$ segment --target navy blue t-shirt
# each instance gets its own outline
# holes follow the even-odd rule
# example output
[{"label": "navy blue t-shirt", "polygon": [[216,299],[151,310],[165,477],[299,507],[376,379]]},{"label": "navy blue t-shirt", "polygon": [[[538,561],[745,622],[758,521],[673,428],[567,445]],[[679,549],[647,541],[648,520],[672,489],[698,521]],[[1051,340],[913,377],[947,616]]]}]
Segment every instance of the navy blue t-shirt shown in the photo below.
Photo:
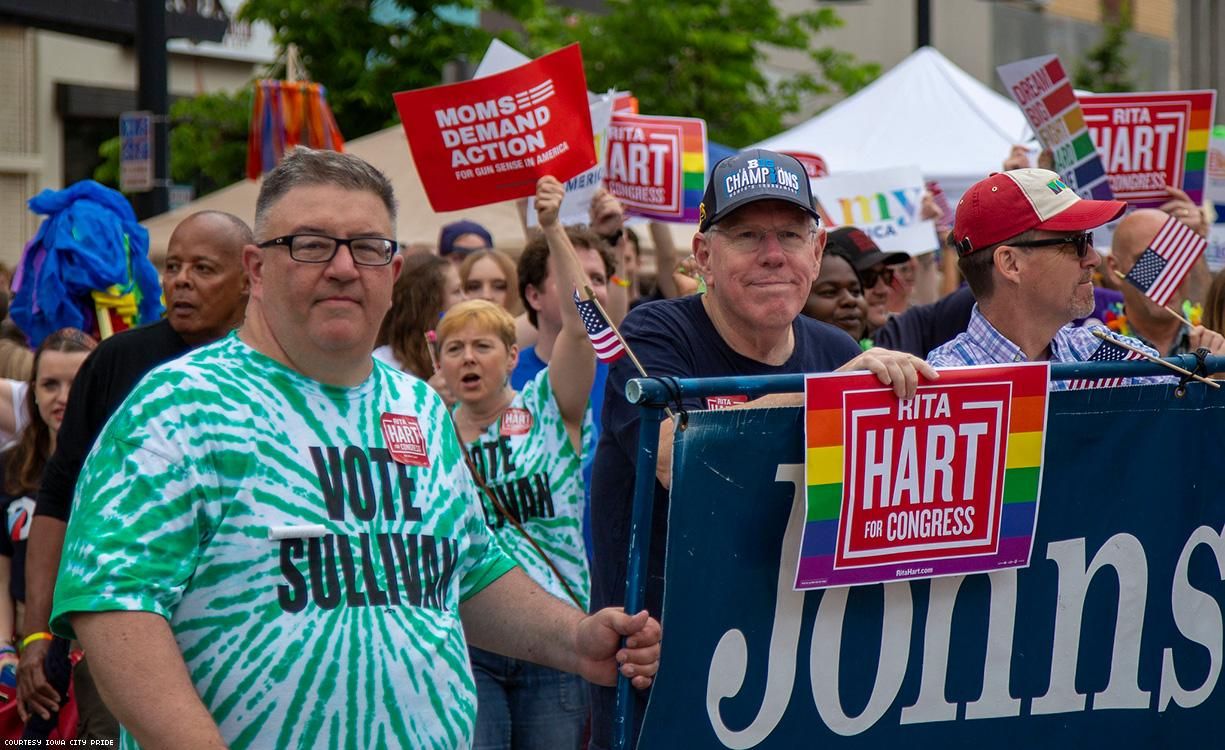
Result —
[{"label": "navy blue t-shirt", "polygon": [[[753,360],[732,350],[720,336],[708,316],[699,295],[650,302],[630,310],[620,330],[650,376],[697,377],[829,372],[837,369],[861,353],[860,347],[845,331],[800,315],[793,324],[795,348],[785,364],[774,366]],[[623,357],[610,367],[605,395],[602,432],[596,454],[591,496],[591,512],[593,532],[592,609],[624,604],[624,589],[639,430],[639,409],[629,404],[623,393],[628,380],[639,375],[629,358]],[[665,545],[667,530],[668,492],[656,481],[645,604],[655,618],[661,615]],[[614,690],[595,688],[593,694],[592,747],[610,748]],[[683,404],[689,410],[707,408],[695,399]]]}]

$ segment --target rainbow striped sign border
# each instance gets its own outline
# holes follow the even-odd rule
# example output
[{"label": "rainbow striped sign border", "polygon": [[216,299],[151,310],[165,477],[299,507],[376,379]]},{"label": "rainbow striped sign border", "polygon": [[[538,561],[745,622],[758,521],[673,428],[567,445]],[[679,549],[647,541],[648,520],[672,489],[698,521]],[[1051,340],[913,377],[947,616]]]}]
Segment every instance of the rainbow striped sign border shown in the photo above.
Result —
[{"label": "rainbow striped sign border", "polygon": [[947,549],[933,551],[930,557],[899,556],[898,561],[852,567],[838,567],[835,557],[845,531],[840,526],[847,517],[844,506],[850,496],[845,487],[857,470],[846,447],[850,439],[846,432],[852,414],[846,409],[847,394],[889,390],[872,375],[835,373],[809,376],[806,381],[805,406],[806,517],[796,575],[796,589],[821,588],[984,572],[1028,565],[1039,504],[1048,399],[1049,363],[1039,362],[1002,366],[987,366],[941,369],[939,381],[922,381],[920,394],[969,385],[1005,386],[1009,395],[1000,424],[1005,426],[1000,447],[1003,454],[1002,500],[993,536],[997,542],[993,551],[960,556]]}]

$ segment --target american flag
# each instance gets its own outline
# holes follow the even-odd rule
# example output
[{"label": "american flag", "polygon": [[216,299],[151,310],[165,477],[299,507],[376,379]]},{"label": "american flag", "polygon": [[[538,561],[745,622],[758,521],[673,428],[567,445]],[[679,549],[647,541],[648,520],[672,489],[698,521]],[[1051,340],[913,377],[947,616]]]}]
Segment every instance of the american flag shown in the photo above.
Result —
[{"label": "american flag", "polygon": [[[1091,362],[1114,362],[1144,359],[1141,354],[1107,341],[1102,341],[1086,361]],[[1074,379],[1069,381],[1068,386],[1069,390],[1097,388],[1107,388],[1120,387],[1127,378],[1117,377],[1115,378],[1093,379]]]},{"label": "american flag", "polygon": [[1180,286],[1193,265],[1206,249],[1207,242],[1175,217],[1170,217],[1127,274],[1125,278],[1159,305],[1165,306]]},{"label": "american flag", "polygon": [[582,300],[575,290],[574,300],[598,359],[603,362],[610,363],[615,361],[624,355],[625,351],[620,339],[611,325],[601,312],[594,300]]}]

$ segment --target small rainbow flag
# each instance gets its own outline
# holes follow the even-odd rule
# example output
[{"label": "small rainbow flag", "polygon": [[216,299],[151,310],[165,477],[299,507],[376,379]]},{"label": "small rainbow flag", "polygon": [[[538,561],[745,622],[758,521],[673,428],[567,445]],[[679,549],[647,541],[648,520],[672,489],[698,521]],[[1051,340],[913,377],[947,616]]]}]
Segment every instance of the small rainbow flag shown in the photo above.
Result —
[{"label": "small rainbow flag", "polygon": [[945,369],[938,382],[924,382],[914,400],[901,402],[873,376],[861,374],[812,375],[806,380],[806,516],[796,574],[796,589],[820,588],[992,571],[1028,565],[1037,518],[1047,409],[1048,363],[1025,363],[1017,365]]}]

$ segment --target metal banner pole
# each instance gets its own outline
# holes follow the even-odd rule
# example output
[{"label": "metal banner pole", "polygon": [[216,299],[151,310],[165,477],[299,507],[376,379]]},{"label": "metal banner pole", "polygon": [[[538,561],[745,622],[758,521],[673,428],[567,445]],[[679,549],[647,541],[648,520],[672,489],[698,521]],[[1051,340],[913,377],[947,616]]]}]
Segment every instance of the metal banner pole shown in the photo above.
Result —
[{"label": "metal banner pole", "polygon": [[[640,611],[644,606],[647,564],[650,548],[656,468],[660,423],[663,418],[663,409],[645,406],[640,410],[640,429],[636,471],[635,491],[632,512],[625,596],[625,611],[631,615]],[[629,740],[634,724],[635,705],[632,684],[625,676],[618,673],[613,730],[613,750],[629,750]]]}]

